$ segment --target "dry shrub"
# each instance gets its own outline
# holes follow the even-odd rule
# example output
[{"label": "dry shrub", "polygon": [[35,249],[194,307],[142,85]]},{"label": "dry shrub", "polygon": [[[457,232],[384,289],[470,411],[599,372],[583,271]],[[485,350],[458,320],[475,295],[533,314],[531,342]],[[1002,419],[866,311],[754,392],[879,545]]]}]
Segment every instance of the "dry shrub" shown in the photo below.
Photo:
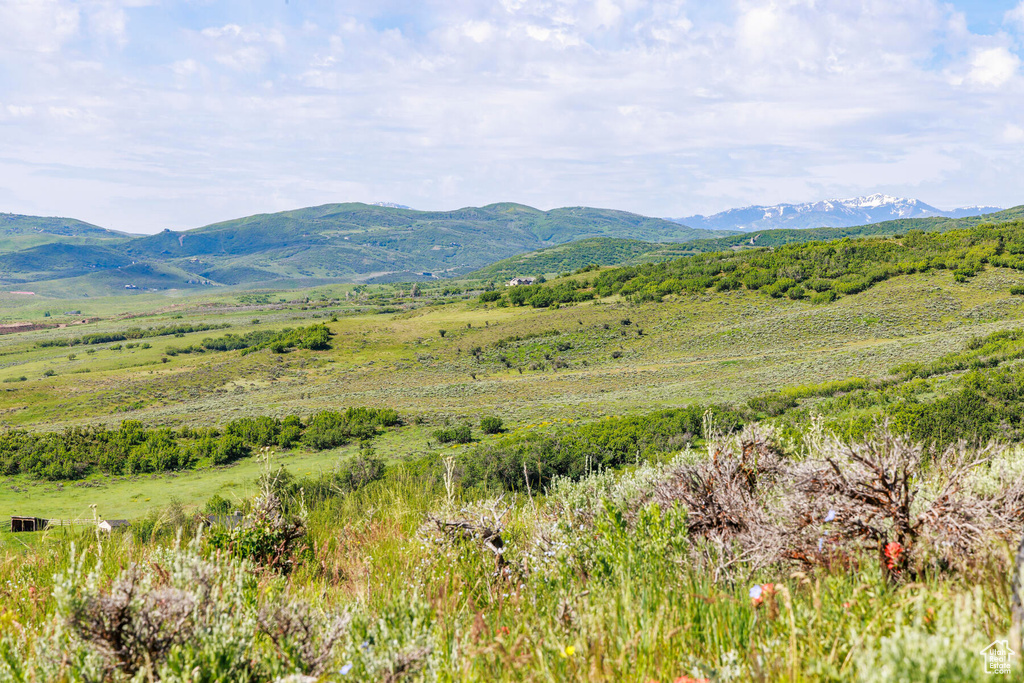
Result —
[{"label": "dry shrub", "polygon": [[335,647],[347,633],[350,620],[348,615],[330,617],[317,615],[311,612],[309,605],[303,601],[294,599],[262,607],[257,615],[257,625],[260,631],[270,638],[279,654],[301,673],[322,676],[332,664]]},{"label": "dry shrub", "polygon": [[666,509],[678,503],[686,507],[688,530],[692,538],[705,541],[696,545],[706,562],[713,567],[716,579],[730,566],[743,562],[756,568],[777,561],[785,546],[785,534],[775,513],[779,482],[787,478],[791,466],[780,453],[771,430],[763,426],[748,425],[737,437],[726,438],[709,430],[709,459],[675,468],[654,491],[653,501]]},{"label": "dry shrub", "polygon": [[[87,595],[75,605],[67,616],[68,625],[84,640],[93,644],[115,663],[114,668],[119,669],[130,677],[142,670],[162,661],[173,646],[185,642],[191,637],[194,625],[193,614],[196,608],[196,594],[171,586],[164,585],[148,586],[143,584],[140,569],[135,564],[123,572],[113,584],[109,592],[99,592]],[[200,594],[207,594],[209,577],[197,573],[195,577]],[[155,565],[159,576],[164,571]]]},{"label": "dry shrub", "polygon": [[421,534],[429,538],[433,543],[445,546],[452,546],[470,543],[478,545],[481,550],[494,558],[496,575],[508,576],[512,567],[505,557],[506,546],[502,534],[504,530],[504,519],[512,509],[511,505],[502,507],[503,496],[487,505],[484,509],[476,511],[475,520],[471,519],[469,510],[463,510],[464,516],[458,519],[446,520],[428,514],[428,524],[421,528]]},{"label": "dry shrub", "polygon": [[656,489],[652,499],[664,508],[679,503],[687,509],[688,530],[716,578],[739,562],[752,570],[786,560],[811,565],[853,564],[864,550],[876,555],[883,570],[892,580],[914,578],[926,571],[963,570],[988,558],[992,540],[1015,541],[1024,520],[1024,482],[1002,481],[997,491],[986,495],[970,490],[973,473],[988,465],[1000,451],[995,445],[973,450],[959,444],[935,455],[882,425],[871,439],[850,445],[828,435],[816,435],[810,456],[802,463],[789,462],[781,453],[769,428],[750,425],[735,438],[711,435],[708,460],[675,468]]},{"label": "dry shrub", "polygon": [[988,555],[986,543],[995,539],[1010,540],[1018,532],[1022,516],[1020,482],[1011,483],[993,495],[981,496],[969,490],[973,472],[989,463],[999,450],[994,444],[976,451],[959,444],[935,455],[904,437],[893,435],[884,424],[869,441],[847,445],[836,439],[825,439],[817,456],[800,469],[792,502],[794,538],[819,539],[815,546],[794,544],[790,557],[815,563],[831,553],[863,548],[876,554],[882,567],[890,578],[915,577],[927,570],[964,569],[982,553]]}]

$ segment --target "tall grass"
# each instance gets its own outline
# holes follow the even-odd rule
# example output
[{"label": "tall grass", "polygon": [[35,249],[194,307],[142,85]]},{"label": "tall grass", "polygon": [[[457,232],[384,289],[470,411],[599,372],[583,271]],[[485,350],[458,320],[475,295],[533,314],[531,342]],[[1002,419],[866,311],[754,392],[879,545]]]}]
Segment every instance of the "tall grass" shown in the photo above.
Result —
[{"label": "tall grass", "polygon": [[[758,568],[740,558],[715,576],[701,558],[724,549],[690,531],[688,507],[655,503],[652,494],[679,470],[703,462],[707,454],[688,450],[670,461],[596,472],[577,481],[556,478],[545,491],[494,498],[446,485],[443,470],[397,465],[382,479],[326,499],[304,516],[308,543],[291,571],[283,574],[215,552],[195,528],[175,533],[156,528],[143,538],[130,533],[99,535],[92,531],[50,532],[0,559],[0,680],[82,680],[93,670],[106,680],[129,680],[110,653],[81,634],[70,606],[111,595],[133,565],[151,590],[194,590],[167,571],[214,571],[210,605],[227,621],[218,632],[195,615],[195,638],[174,644],[164,659],[137,673],[134,680],[273,680],[290,673],[312,674],[319,680],[555,681],[800,680],[985,680],[980,648],[1010,632],[1009,569],[1013,552],[1006,543],[993,542],[965,571],[924,573],[915,580],[895,581],[874,556],[851,549],[844,561],[807,566],[778,561]],[[966,485],[984,493],[1005,479],[988,472],[1019,471],[1020,454],[1004,455]],[[174,662],[205,662],[197,678],[182,678]],[[244,637],[246,656],[229,662],[218,657]],[[944,474],[937,470],[919,485],[934,489]],[[302,508],[302,492],[285,505],[292,513]],[[227,588],[238,571],[237,594]]]}]

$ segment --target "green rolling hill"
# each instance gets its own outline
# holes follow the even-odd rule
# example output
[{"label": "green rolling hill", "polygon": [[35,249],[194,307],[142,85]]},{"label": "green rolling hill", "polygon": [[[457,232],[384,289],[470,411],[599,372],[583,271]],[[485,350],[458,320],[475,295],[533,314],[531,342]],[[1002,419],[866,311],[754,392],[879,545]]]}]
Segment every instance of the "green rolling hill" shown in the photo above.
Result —
[{"label": "green rolling hill", "polygon": [[1024,218],[1024,206],[976,217],[907,219],[849,228],[786,229],[727,235],[621,211],[576,207],[543,211],[511,202],[439,212],[350,203],[327,205],[246,217],[179,232],[167,230],[150,236],[127,235],[70,219],[0,215],[0,284],[57,296],[90,295],[212,286],[267,286],[284,288],[330,282],[378,282],[422,280],[440,278],[502,279],[519,275],[550,275],[591,265],[625,265],[662,261],[702,252],[745,249],[824,240],[900,234],[912,230],[935,232]]},{"label": "green rolling hill", "polygon": [[[713,231],[695,230],[670,221],[614,210],[574,207],[543,211],[518,204],[504,203],[440,213],[353,203],[334,204],[242,218],[180,232],[166,230],[153,236],[119,237],[111,249],[99,241],[74,254],[50,232],[51,243],[36,244],[0,255],[0,282],[47,292],[59,292],[69,286],[78,291],[125,291],[125,284],[154,289],[215,285],[242,286],[265,285],[284,287],[318,281],[404,281],[462,275],[498,260],[547,246],[598,237],[680,242],[722,235]],[[86,231],[65,226],[68,238]],[[110,232],[88,225],[97,238]],[[126,268],[148,266],[145,275]]]},{"label": "green rolling hill", "polygon": [[0,254],[10,253],[48,244],[101,245],[112,245],[124,242],[136,236],[110,230],[74,219],[58,217],[40,217],[15,214],[0,213]]}]

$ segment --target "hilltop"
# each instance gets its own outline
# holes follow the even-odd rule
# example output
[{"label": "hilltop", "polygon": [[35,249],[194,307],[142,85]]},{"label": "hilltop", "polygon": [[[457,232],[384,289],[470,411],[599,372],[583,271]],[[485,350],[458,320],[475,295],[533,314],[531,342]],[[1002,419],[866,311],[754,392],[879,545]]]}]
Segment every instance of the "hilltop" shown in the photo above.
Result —
[{"label": "hilltop", "polygon": [[130,239],[134,235],[110,230],[75,219],[59,217],[41,217],[16,214],[0,213],[0,254],[21,250],[52,243],[69,244],[97,244],[112,245]]},{"label": "hilltop", "polygon": [[332,281],[367,282],[427,280],[464,274],[497,260],[543,247],[596,236],[674,242],[721,236],[719,232],[692,229],[666,220],[619,211],[578,206],[544,211],[517,204],[505,203],[440,212],[353,203],[333,204],[236,219],[181,232],[167,230],[151,236],[124,236],[92,226],[89,235],[118,235],[115,249],[97,241],[90,249],[74,254],[55,236],[3,255],[4,282],[55,296],[83,293],[103,294],[131,287],[141,289],[183,288],[224,285],[236,286],[313,284]]}]

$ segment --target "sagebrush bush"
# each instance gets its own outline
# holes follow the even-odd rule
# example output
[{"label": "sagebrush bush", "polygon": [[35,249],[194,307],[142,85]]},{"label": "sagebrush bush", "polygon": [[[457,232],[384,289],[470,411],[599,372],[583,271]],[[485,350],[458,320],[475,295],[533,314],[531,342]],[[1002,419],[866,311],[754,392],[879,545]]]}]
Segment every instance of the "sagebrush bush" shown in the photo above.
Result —
[{"label": "sagebrush bush", "polygon": [[472,440],[472,431],[469,423],[462,424],[438,429],[433,432],[433,437],[438,443],[443,444],[453,443],[462,444],[470,443]]},{"label": "sagebrush bush", "polygon": [[503,432],[503,423],[501,419],[495,416],[483,416],[480,421],[481,431],[486,434],[497,434]]}]

